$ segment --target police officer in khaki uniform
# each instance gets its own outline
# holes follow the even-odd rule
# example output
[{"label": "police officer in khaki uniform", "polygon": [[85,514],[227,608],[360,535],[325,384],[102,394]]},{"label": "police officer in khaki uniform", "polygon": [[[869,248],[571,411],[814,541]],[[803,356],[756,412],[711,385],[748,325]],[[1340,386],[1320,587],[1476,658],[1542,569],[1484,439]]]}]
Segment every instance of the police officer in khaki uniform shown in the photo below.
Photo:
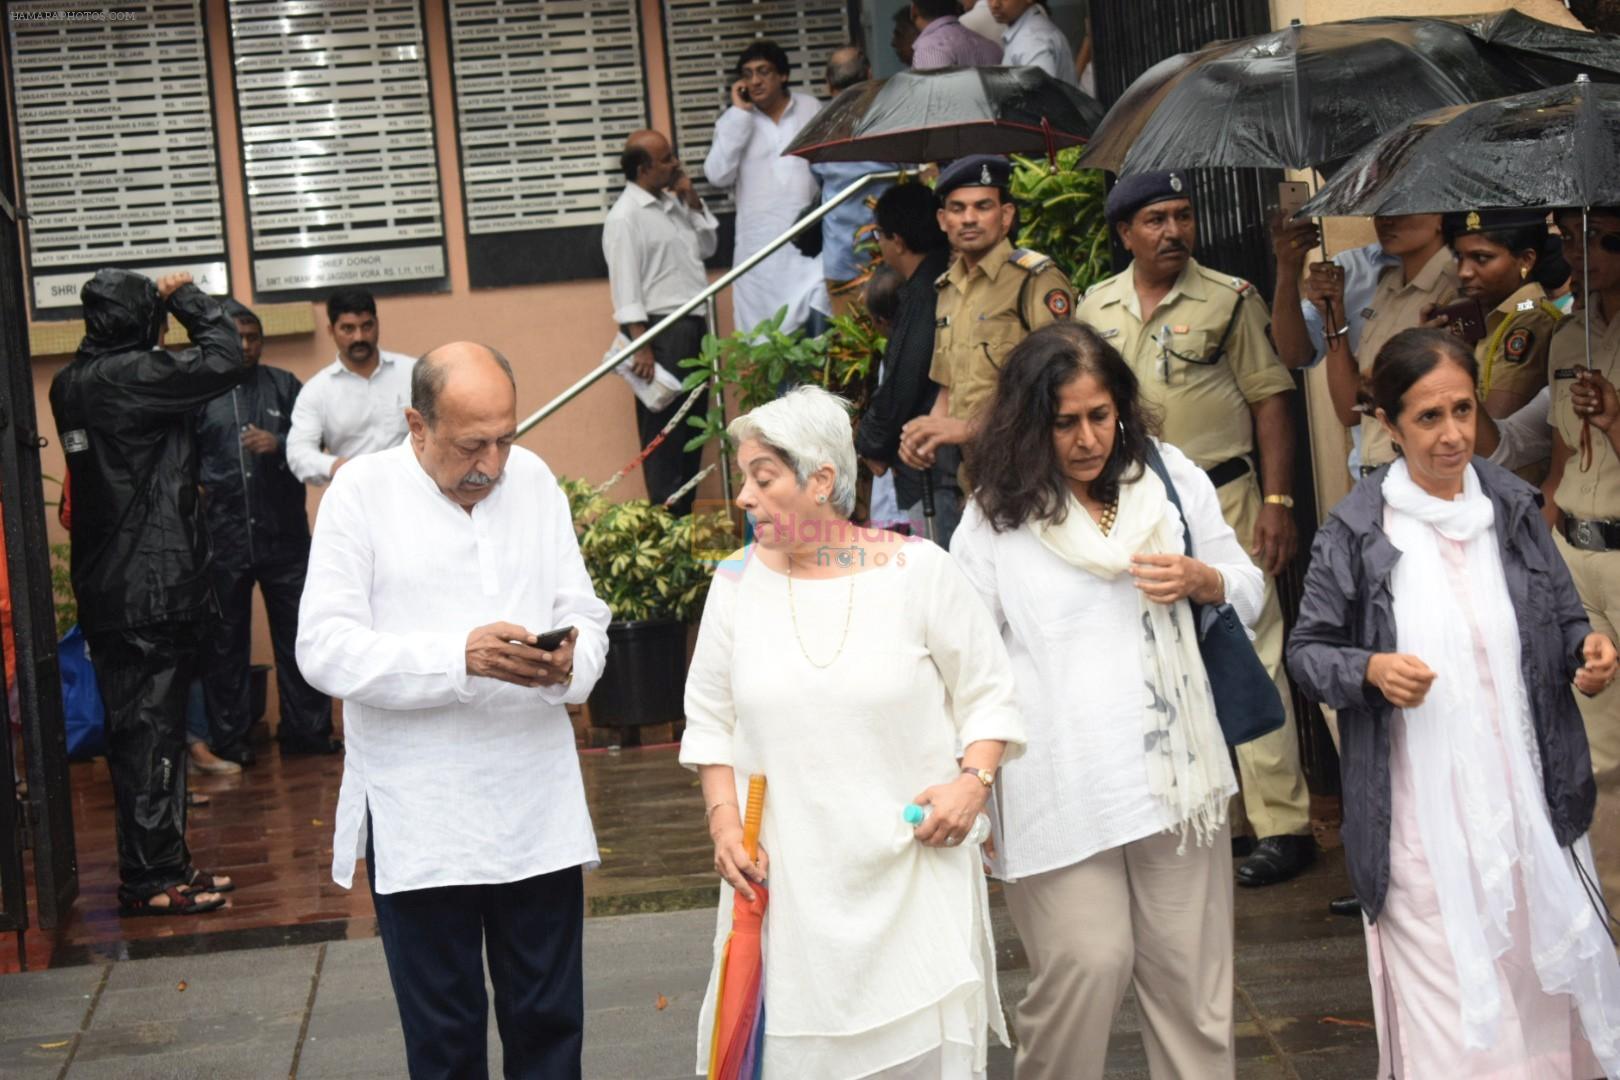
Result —
[{"label": "police officer in khaki uniform", "polygon": [[942,448],[965,445],[994,391],[1000,368],[1011,350],[1033,330],[1072,316],[1075,298],[1068,278],[1049,257],[1013,246],[1009,238],[1017,212],[1009,194],[1010,164],[1004,157],[977,155],[957,160],[942,172],[934,190],[940,202],[939,221],[954,251],[949,269],[937,279],[935,352],[930,376],[941,388],[931,412],[909,422],[902,431],[900,455],[913,469],[929,466]]},{"label": "police officer in khaki uniform", "polygon": [[[1543,487],[1549,520],[1594,630],[1620,640],[1620,402],[1613,387],[1620,382],[1620,207],[1592,209],[1587,218],[1590,235],[1582,245],[1582,211],[1565,209],[1556,216],[1564,241],[1563,252],[1578,283],[1585,281],[1586,306],[1561,323],[1553,334],[1548,360],[1551,395],[1550,422],[1555,429],[1551,468]],[[1620,689],[1612,685],[1594,697],[1575,696],[1585,722],[1598,792],[1597,807],[1588,835],[1610,911],[1620,912]],[[1590,361],[1587,350],[1589,319]]]},{"label": "police officer in khaki uniform", "polygon": [[1291,500],[1293,429],[1286,396],[1295,386],[1271,345],[1266,305],[1248,282],[1201,267],[1192,257],[1197,224],[1187,179],[1176,172],[1127,176],[1109,193],[1105,216],[1134,258],[1129,268],[1089,290],[1076,315],[1119,350],[1139,378],[1144,395],[1163,415],[1163,437],[1207,471],[1218,491],[1225,518],[1268,578],[1264,607],[1255,626],[1257,651],[1277,684],[1289,717],[1281,730],[1236,748],[1245,810],[1258,842],[1236,869],[1239,884],[1266,885],[1290,879],[1311,862],[1315,852],[1289,685],[1283,666],[1283,620],[1272,578],[1290,562],[1298,545]]}]

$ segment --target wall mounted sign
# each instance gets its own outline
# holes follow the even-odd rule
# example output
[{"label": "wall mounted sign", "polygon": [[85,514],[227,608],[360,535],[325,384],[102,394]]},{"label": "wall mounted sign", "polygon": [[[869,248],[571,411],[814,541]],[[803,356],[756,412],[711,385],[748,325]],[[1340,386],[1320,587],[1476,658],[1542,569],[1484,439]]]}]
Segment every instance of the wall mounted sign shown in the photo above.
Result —
[{"label": "wall mounted sign", "polygon": [[319,297],[340,286],[359,286],[378,293],[445,291],[449,288],[423,12],[418,0],[228,0],[255,297],[266,301]]},{"label": "wall mounted sign", "polygon": [[447,0],[470,279],[475,288],[606,276],[601,247],[601,224],[626,184],[618,162],[626,135],[649,124],[638,0]]},{"label": "wall mounted sign", "polygon": [[33,310],[40,317],[70,318],[78,315],[80,286],[100,267],[117,266],[154,276],[186,270],[210,293],[228,293],[227,257],[204,18],[200,0],[121,3],[116,10],[89,9],[76,0],[23,0],[5,5],[6,38],[24,207],[29,216],[26,235]]}]

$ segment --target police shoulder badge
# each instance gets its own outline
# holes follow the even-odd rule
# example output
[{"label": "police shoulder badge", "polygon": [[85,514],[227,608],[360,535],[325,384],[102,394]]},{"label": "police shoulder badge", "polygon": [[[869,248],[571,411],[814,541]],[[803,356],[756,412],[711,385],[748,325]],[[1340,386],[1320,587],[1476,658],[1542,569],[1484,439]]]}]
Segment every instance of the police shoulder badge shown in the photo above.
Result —
[{"label": "police shoulder badge", "polygon": [[1519,328],[1510,332],[1504,342],[1503,348],[1505,359],[1510,362],[1517,363],[1523,362],[1529,355],[1534,344],[1534,334],[1527,328]]},{"label": "police shoulder badge", "polygon": [[1054,317],[1060,320],[1068,319],[1072,310],[1072,302],[1067,292],[1060,288],[1053,288],[1047,292],[1044,298],[1045,306]]}]

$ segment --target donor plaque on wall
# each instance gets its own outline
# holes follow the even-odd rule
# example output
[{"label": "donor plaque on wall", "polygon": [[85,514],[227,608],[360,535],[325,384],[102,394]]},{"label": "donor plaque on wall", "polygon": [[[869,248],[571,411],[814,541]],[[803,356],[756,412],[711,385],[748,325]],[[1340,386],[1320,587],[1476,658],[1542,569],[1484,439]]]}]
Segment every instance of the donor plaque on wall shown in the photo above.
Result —
[{"label": "donor plaque on wall", "polygon": [[639,2],[629,0],[447,0],[470,283],[476,288],[606,276],[600,240],[603,222],[626,184],[618,160],[627,135],[649,124]]},{"label": "donor plaque on wall", "polygon": [[202,0],[87,5],[80,0],[15,0],[4,5],[5,41],[18,145],[32,308],[38,318],[74,318],[79,312],[79,288],[101,267],[122,267],[156,277],[184,270],[211,294],[230,291]]},{"label": "donor plaque on wall", "polygon": [[418,0],[229,0],[228,7],[255,297],[264,301],[315,298],[346,285],[383,293],[448,291],[449,284],[422,6]]}]

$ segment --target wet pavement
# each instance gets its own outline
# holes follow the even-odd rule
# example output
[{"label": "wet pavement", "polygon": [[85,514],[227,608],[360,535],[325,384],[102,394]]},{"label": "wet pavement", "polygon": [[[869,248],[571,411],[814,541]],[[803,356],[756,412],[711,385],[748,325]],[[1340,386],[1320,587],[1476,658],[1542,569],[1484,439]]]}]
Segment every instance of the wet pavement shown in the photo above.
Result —
[{"label": "wet pavement", "polygon": [[[402,1043],[368,895],[330,883],[330,824],[341,767],[337,759],[277,759],[273,750],[242,778],[198,782],[214,802],[191,818],[197,864],[239,877],[231,911],[190,919],[119,920],[114,913],[110,803],[103,763],[74,766],[83,893],[73,920],[58,933],[29,935],[30,972],[0,976],[0,1076],[156,1078],[202,1076],[386,1077],[403,1074]],[[696,777],[675,765],[673,747],[583,753],[586,786],[603,856],[603,868],[586,876],[587,1077],[633,1080],[691,1075],[695,1022],[707,975],[716,894]],[[1296,882],[1237,893],[1239,1077],[1308,1078],[1371,1077],[1377,1057],[1359,922],[1328,915],[1326,900],[1347,890],[1338,853],[1330,853]],[[1011,1009],[1028,981],[1027,963],[999,898],[992,895],[1004,1001]],[[1147,1077],[1134,1006],[1127,1000],[1110,1047],[1109,1078]],[[1011,1053],[996,1052],[990,1076],[1011,1077]]]}]

